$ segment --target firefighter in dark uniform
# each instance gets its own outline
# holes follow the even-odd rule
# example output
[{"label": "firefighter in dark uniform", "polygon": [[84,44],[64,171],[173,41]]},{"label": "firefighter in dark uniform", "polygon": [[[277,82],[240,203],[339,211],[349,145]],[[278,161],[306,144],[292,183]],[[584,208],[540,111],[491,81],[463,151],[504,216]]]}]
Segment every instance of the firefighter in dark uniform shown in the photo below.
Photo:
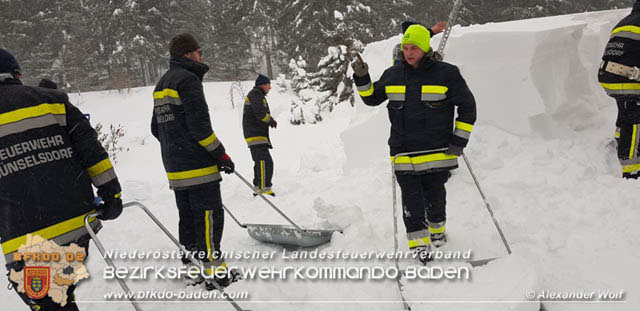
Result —
[{"label": "firefighter in dark uniform", "polygon": [[[233,173],[234,164],[226,153],[224,147],[212,128],[208,107],[203,90],[202,81],[209,67],[202,62],[202,50],[193,36],[189,34],[179,34],[172,39],[170,45],[170,69],[162,76],[153,93],[154,105],[151,127],[152,134],[160,141],[162,157],[170,188],[174,190],[179,216],[179,241],[188,251],[193,251],[204,264],[207,273],[213,273],[226,268],[226,263],[220,252],[224,221],[220,186],[221,176],[220,172]],[[216,279],[219,285],[225,286],[229,284],[229,279]],[[206,288],[213,289],[212,279],[207,277]],[[204,279],[198,278],[192,283],[200,283]],[[189,259],[183,258],[184,264],[189,264]]]},{"label": "firefighter in dark uniform", "polygon": [[[389,143],[392,162],[397,154],[409,152],[422,152],[406,156],[398,156],[395,160],[395,172],[401,189],[405,223],[409,247],[418,257],[423,264],[432,259],[428,256],[432,244],[439,246],[445,244],[446,198],[445,184],[450,174],[450,170],[458,167],[457,157],[461,155],[467,143],[476,118],[476,107],[474,98],[465,81],[456,66],[433,59],[429,32],[423,25],[410,25],[402,38],[402,47],[404,59],[401,63],[387,69],[382,75],[379,81],[372,83],[368,71],[368,65],[358,58],[352,65],[354,70],[354,79],[359,93],[365,104],[376,107],[388,99],[387,107],[391,126]],[[454,111],[456,107],[458,117],[454,120]]]},{"label": "firefighter in dark uniform", "polygon": [[598,74],[598,80],[608,95],[616,100],[618,111],[616,123],[616,139],[618,143],[618,155],[622,168],[622,177],[637,179],[640,175],[640,68],[640,0],[634,4],[630,15],[621,20],[614,28],[604,52]]},{"label": "firefighter in dark uniform", "polygon": [[272,146],[269,136],[269,127],[276,128],[277,124],[276,120],[271,116],[269,106],[266,97],[271,88],[269,77],[260,74],[256,79],[254,88],[250,91],[245,99],[245,103],[243,113],[243,133],[246,141],[250,149],[252,158],[254,162],[254,177],[253,181],[254,189],[254,195],[261,193],[275,196],[272,186],[272,179],[274,167],[272,158],[269,152]]},{"label": "firefighter in dark uniform", "polygon": [[[121,188],[107,153],[97,138],[97,134],[82,113],[70,103],[66,94],[55,90],[23,85],[20,80],[20,68],[14,57],[4,49],[0,49],[0,237],[8,270],[21,271],[25,268],[25,261],[19,256],[18,248],[27,241],[27,235],[36,235],[65,247],[73,243],[87,250],[90,237],[84,226],[84,216],[97,210],[103,213],[96,219],[90,219],[90,225],[96,231],[102,227],[98,219],[107,220],[114,219],[122,213]],[[68,298],[64,308],[49,297],[33,299],[18,291],[16,282],[10,281],[11,286],[32,310],[78,310],[73,293],[75,286],[70,286],[67,292]],[[92,185],[97,186],[98,192],[104,203],[96,207]]]}]

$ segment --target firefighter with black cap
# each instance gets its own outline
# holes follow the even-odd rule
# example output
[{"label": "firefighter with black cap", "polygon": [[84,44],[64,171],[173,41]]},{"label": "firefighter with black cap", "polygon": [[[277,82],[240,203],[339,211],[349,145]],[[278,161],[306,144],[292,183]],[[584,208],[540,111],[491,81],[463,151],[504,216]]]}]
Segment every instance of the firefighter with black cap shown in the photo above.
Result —
[{"label": "firefighter with black cap", "polygon": [[269,151],[272,147],[271,141],[269,137],[269,128],[277,128],[277,123],[271,114],[266,97],[271,88],[270,79],[261,74],[256,79],[254,88],[250,91],[245,99],[243,114],[243,131],[245,139],[250,149],[252,158],[254,162],[254,177],[253,181],[254,189],[254,196],[260,193],[275,196],[272,186],[272,179],[274,168],[273,161]]},{"label": "firefighter with black cap", "polygon": [[[121,188],[108,154],[98,140],[97,134],[79,109],[72,105],[65,93],[56,90],[22,85],[19,64],[7,50],[0,49],[0,238],[8,270],[21,271],[25,268],[25,262],[16,255],[21,245],[25,244],[29,235],[36,235],[62,246],[77,244],[87,252],[90,238],[84,224],[85,216],[96,211],[102,212],[98,219],[90,219],[89,224],[95,232],[101,228],[100,220],[109,220],[117,218],[122,213]],[[17,288],[18,284],[10,280],[11,286],[32,310],[78,310],[73,293],[76,285],[69,286],[67,293],[68,298],[64,306],[54,301],[48,296],[35,300]],[[96,207],[92,184],[104,202]]]},{"label": "firefighter with black cap", "polygon": [[[395,158],[395,173],[401,189],[405,223],[409,247],[423,265],[430,261],[431,244],[441,247],[446,241],[445,227],[446,217],[446,193],[445,184],[449,177],[450,170],[458,167],[457,157],[461,155],[468,142],[476,117],[476,106],[474,98],[459,70],[456,66],[434,59],[430,43],[430,33],[424,26],[416,24],[408,27],[402,38],[403,63],[388,68],[377,82],[372,83],[368,70],[368,65],[359,57],[352,65],[354,72],[354,78],[359,94],[366,105],[376,106],[388,100],[387,108],[391,125],[389,141],[391,160],[400,153],[415,152],[419,153]],[[454,123],[454,115],[457,108],[457,117]]]},{"label": "firefighter with black cap", "polygon": [[[152,134],[160,141],[162,158],[170,187],[174,192],[179,215],[179,241],[188,250],[196,254],[198,259],[204,263],[206,275],[226,276],[206,279],[207,290],[215,287],[213,281],[224,287],[234,281],[226,271],[226,263],[220,248],[224,223],[224,213],[222,204],[220,184],[222,178],[220,171],[230,174],[234,171],[234,165],[221,142],[213,131],[208,107],[203,90],[202,80],[209,68],[203,61],[202,49],[192,35],[185,33],[175,36],[170,43],[170,69],[162,76],[153,93],[154,106],[151,127]],[[186,280],[193,285],[203,282],[204,278],[199,277]],[[183,258],[183,263],[190,265],[188,258]]]},{"label": "firefighter with black cap", "polygon": [[621,20],[612,30],[609,41],[606,46],[598,74],[598,80],[608,95],[616,100],[618,111],[616,122],[616,136],[618,157],[622,168],[622,177],[637,180],[640,176],[640,62],[640,0],[638,0],[634,5],[630,15]]}]

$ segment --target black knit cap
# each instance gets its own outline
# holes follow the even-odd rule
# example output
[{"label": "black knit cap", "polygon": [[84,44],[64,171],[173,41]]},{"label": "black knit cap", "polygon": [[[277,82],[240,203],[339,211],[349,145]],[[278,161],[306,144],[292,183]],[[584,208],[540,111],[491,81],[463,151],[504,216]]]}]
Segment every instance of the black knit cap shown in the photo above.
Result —
[{"label": "black knit cap", "polygon": [[255,86],[259,86],[265,84],[270,84],[271,82],[269,78],[261,74],[259,74],[255,82]]},{"label": "black knit cap", "polygon": [[13,55],[4,49],[0,48],[0,73],[10,73],[15,76],[21,74],[19,65],[17,61]]},{"label": "black knit cap", "polygon": [[416,24],[420,24],[420,23],[413,21],[404,21],[401,25],[403,35],[404,34],[409,26]]},{"label": "black knit cap", "polygon": [[178,57],[183,56],[188,53],[195,51],[201,48],[195,38],[190,34],[186,33],[182,33],[173,37],[170,43],[170,57]]},{"label": "black knit cap", "polygon": [[56,83],[48,79],[44,78],[39,82],[39,87],[51,89],[57,89],[58,87]]}]

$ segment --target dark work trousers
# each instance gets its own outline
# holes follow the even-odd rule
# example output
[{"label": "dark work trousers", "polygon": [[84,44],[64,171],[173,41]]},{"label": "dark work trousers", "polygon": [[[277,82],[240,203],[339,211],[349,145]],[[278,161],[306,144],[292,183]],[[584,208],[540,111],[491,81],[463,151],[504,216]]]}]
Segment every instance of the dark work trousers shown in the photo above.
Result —
[{"label": "dark work trousers", "polygon": [[618,106],[619,110],[618,117],[616,124],[620,129],[620,136],[618,140],[618,157],[622,166],[623,173],[623,177],[628,178],[633,178],[637,179],[640,175],[640,99],[638,100],[618,100]]},{"label": "dark work trousers", "polygon": [[[176,202],[179,213],[179,241],[187,250],[195,252],[194,254],[197,259],[202,260],[206,267],[219,265],[221,263],[220,252],[220,245],[222,237],[224,225],[224,212],[222,206],[222,202],[220,188],[220,182],[218,181],[185,188],[175,191]],[[183,264],[189,261],[183,258]]]},{"label": "dark work trousers", "polygon": [[259,189],[264,189],[272,186],[272,179],[274,167],[273,161],[271,156],[267,145],[262,146],[250,147],[251,155],[254,162],[254,174],[253,185]]},{"label": "dark work trousers", "polygon": [[[76,285],[69,286],[67,290],[67,302],[64,307],[55,302],[47,295],[46,297],[39,299],[32,299],[25,293],[18,292],[17,287],[19,284],[9,280],[11,286],[30,309],[36,311],[75,311],[79,310],[75,302],[74,292]],[[88,256],[88,249],[90,238],[88,234],[73,243],[81,247],[85,250],[85,263]],[[7,271],[12,269],[20,273],[24,268],[24,261],[19,261],[7,265]],[[68,246],[72,243],[61,245],[64,246]],[[52,278],[48,281],[51,282]]]},{"label": "dark work trousers", "polygon": [[423,230],[428,230],[427,220],[434,223],[441,222],[446,220],[446,193],[445,184],[450,176],[448,171],[420,174],[414,173],[396,173],[397,180],[402,192],[403,217],[407,233],[415,232]]}]

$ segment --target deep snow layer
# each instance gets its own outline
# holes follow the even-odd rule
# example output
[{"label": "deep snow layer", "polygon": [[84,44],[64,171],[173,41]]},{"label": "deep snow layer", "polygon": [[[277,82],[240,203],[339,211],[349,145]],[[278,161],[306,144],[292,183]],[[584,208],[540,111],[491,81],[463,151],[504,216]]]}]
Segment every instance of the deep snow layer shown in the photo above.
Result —
[{"label": "deep snow layer", "polygon": [[[614,150],[608,145],[613,135],[614,103],[598,88],[595,71],[610,28],[629,11],[620,10],[455,28],[446,51],[448,60],[459,65],[478,102],[479,119],[466,152],[510,243],[514,253],[508,257],[465,167],[456,171],[448,184],[448,250],[472,250],[476,258],[504,257],[472,271],[471,281],[406,282],[406,294],[414,310],[538,310],[539,303],[527,301],[528,291],[626,291],[622,302],[545,302],[545,310],[636,310],[640,305],[637,265],[640,258],[637,200],[640,182],[621,180]],[[358,102],[355,108],[339,105],[331,118],[314,126],[293,126],[287,123],[290,97],[275,89],[267,96],[279,125],[272,133],[274,145],[276,204],[305,227],[341,226],[344,234],[334,234],[332,242],[319,248],[325,251],[392,251],[394,226],[391,221],[391,180],[386,143],[388,124],[384,107],[370,108]],[[122,141],[129,150],[119,155],[116,169],[123,185],[124,200],[138,200],[147,205],[177,235],[177,213],[172,193],[168,188],[159,153],[159,146],[148,130],[152,106],[151,86],[122,92],[71,94],[72,101],[91,115],[93,123],[122,124],[128,133]],[[395,281],[309,281],[255,280],[234,284],[230,290],[251,292],[250,301],[240,302],[245,308],[256,310],[401,310]],[[228,83],[206,83],[205,89],[216,134],[223,142],[241,174],[250,178],[252,162],[241,132],[241,101],[232,109]],[[172,249],[170,242],[138,211],[126,211],[119,220],[107,223],[100,235],[108,249],[137,250]],[[245,223],[286,223],[233,176],[224,176],[223,201]],[[103,293],[118,289],[117,284],[101,277],[105,265],[92,245],[88,266],[92,279],[82,282],[76,293],[84,310],[131,310],[126,303],[103,303]],[[282,251],[282,247],[257,243],[227,217],[223,242],[224,250]],[[375,80],[389,64],[391,52],[399,37],[369,45],[363,54]],[[232,310],[228,303],[187,303],[144,303],[143,310],[174,310],[183,304],[194,310]],[[229,262],[241,266],[313,266],[314,262],[277,259]],[[181,290],[181,281],[129,281],[134,290],[160,289]],[[10,311],[24,308],[15,293],[0,291],[0,300]],[[176,260],[139,262],[116,260],[119,265],[180,265]],[[374,264],[366,261],[321,261],[322,266],[358,266]],[[400,233],[400,246],[406,248],[404,235]]]}]

